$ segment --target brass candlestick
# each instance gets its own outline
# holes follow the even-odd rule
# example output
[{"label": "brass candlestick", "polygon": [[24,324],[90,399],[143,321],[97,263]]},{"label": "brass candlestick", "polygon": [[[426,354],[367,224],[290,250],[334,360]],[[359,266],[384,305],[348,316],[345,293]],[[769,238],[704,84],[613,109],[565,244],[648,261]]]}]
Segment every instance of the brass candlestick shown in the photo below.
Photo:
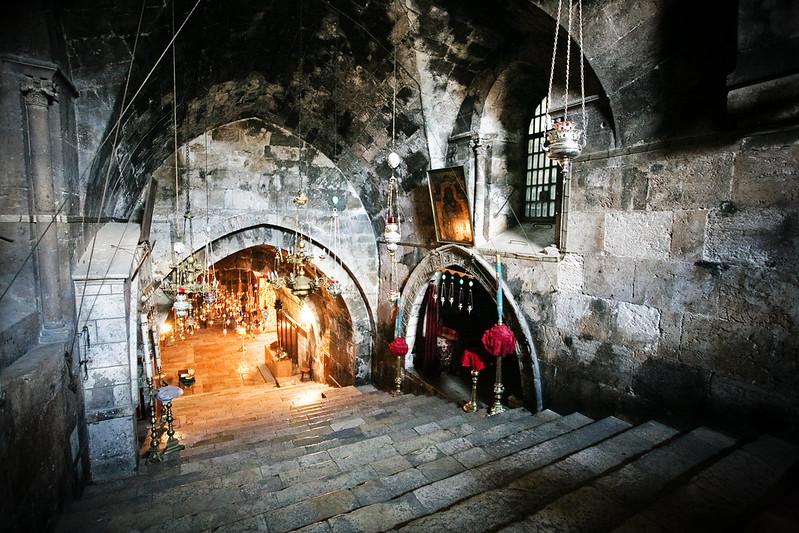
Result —
[{"label": "brass candlestick", "polygon": [[504,391],[504,387],[502,383],[502,358],[497,356],[496,367],[496,377],[495,384],[493,389],[494,393],[494,401],[489,410],[487,415],[492,416],[505,412],[505,408],[501,403],[501,398]]},{"label": "brass candlestick", "polygon": [[168,425],[167,433],[168,437],[166,445],[162,455],[165,455],[179,451],[184,449],[186,447],[179,443],[179,439],[175,437],[175,431],[173,423],[174,420],[172,412],[172,401],[170,400],[163,403],[166,413],[167,427]]},{"label": "brass candlestick", "polygon": [[392,395],[397,396],[402,394],[402,386],[404,375],[403,367],[402,362],[403,362],[402,357],[397,357],[397,364],[396,375],[394,380],[395,384],[395,389]]},{"label": "brass candlestick", "polygon": [[159,437],[158,433],[156,409],[156,395],[152,378],[147,378],[147,382],[149,389],[151,415],[150,418],[151,426],[150,437],[151,435],[150,448],[147,454],[147,462],[160,462],[162,458],[159,447]]},{"label": "brass candlestick", "polygon": [[479,374],[479,370],[471,370],[472,387],[471,400],[464,405],[463,408],[464,411],[473,413],[478,411],[477,396],[477,386]]}]

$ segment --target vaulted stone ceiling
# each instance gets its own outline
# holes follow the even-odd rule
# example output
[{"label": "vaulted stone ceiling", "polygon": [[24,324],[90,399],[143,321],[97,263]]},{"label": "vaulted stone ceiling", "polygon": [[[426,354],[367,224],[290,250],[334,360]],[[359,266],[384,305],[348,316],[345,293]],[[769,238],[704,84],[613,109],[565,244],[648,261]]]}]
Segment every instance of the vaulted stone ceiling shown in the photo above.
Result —
[{"label": "vaulted stone ceiling", "polygon": [[[459,107],[461,102],[451,87],[480,92],[499,70],[516,60],[529,64],[529,75],[519,80],[538,82],[529,99],[532,107],[545,86],[552,36],[552,20],[539,8],[527,2],[389,2],[305,0],[302,13],[302,36],[299,31],[300,8],[297,2],[237,2],[201,2],[178,38],[176,64],[179,143],[208,129],[243,117],[256,116],[299,132],[303,138],[336,162],[360,188],[360,195],[372,217],[381,210],[381,180],[390,172],[384,162],[391,134],[392,42],[398,42],[399,81],[397,123],[399,152],[404,156],[406,190],[421,182],[430,163],[426,122],[437,118],[424,115],[420,91],[437,91],[425,97],[449,99],[444,105]],[[90,167],[86,214],[98,214],[112,143],[112,128],[122,106],[125,79],[139,19],[140,2],[131,0],[100,7],[77,1],[59,8],[74,78],[83,95],[78,102],[83,167]],[[124,118],[116,157],[122,172],[112,169],[109,197],[103,203],[104,214],[127,217],[151,171],[168,156],[172,147],[172,80],[171,53],[167,53]],[[171,37],[171,2],[146,7],[127,100],[143,81]],[[176,0],[175,22],[179,26],[195,2]],[[302,106],[297,94],[303,86]],[[110,139],[95,152],[104,137]],[[303,59],[300,81],[300,46]]]}]

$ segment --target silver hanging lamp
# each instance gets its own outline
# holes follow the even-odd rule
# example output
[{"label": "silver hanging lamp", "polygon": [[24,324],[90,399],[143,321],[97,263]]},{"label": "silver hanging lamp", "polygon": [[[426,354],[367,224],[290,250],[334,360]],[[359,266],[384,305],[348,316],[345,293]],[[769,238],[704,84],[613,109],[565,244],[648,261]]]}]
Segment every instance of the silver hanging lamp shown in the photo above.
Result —
[{"label": "silver hanging lamp", "polygon": [[[558,42],[563,6],[563,0],[559,0],[557,13],[546,108],[547,131],[545,132],[543,149],[548,157],[557,162],[565,174],[570,171],[571,162],[580,155],[586,144],[587,118],[585,103],[583,39],[582,24],[582,0],[568,0],[566,56],[564,78],[563,103],[563,116],[556,120],[552,119],[550,112],[555,74],[556,60],[558,52]],[[577,12],[578,20],[577,25],[580,50],[580,103],[582,114],[582,124],[579,125],[569,118],[569,94],[572,23],[575,7]]]}]

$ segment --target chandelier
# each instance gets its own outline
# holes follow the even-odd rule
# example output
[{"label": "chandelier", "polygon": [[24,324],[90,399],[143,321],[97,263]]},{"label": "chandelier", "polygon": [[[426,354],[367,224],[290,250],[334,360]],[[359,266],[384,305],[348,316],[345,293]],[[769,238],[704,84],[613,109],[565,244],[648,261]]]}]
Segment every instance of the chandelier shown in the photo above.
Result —
[{"label": "chandelier", "polygon": [[[580,155],[586,143],[587,117],[585,105],[583,38],[582,25],[582,0],[567,0],[567,32],[565,56],[565,70],[563,74],[564,89],[563,94],[563,116],[554,121],[549,114],[555,76],[559,34],[563,9],[563,0],[559,0],[556,20],[554,40],[547,99],[545,112],[547,121],[547,131],[545,132],[543,148],[549,158],[557,162],[565,173],[569,173],[572,160]],[[569,116],[569,95],[572,22],[575,9],[578,17],[577,26],[580,50],[580,103],[582,114],[582,123],[579,127]]]},{"label": "chandelier", "polygon": [[[310,294],[330,285],[330,281],[320,275],[313,262],[314,257],[305,235],[298,230],[294,234],[294,238],[290,247],[284,254],[283,250],[278,249],[275,256],[273,270],[266,275],[267,282],[275,288],[287,287],[296,297],[302,300]],[[310,231],[310,225],[305,211],[305,224],[301,224],[300,212],[303,211],[309,200],[306,194],[301,189],[292,201],[297,209],[297,228],[304,226]],[[313,269],[314,273],[312,277],[308,275],[308,268]],[[288,269],[288,274],[283,273],[284,263]]]}]

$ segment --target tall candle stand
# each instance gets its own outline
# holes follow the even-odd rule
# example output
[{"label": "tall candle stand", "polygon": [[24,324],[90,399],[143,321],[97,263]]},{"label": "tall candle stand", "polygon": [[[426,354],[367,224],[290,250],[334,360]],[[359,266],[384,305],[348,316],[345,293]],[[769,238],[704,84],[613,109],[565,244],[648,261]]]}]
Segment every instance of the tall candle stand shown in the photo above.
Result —
[{"label": "tall candle stand", "polygon": [[402,394],[402,385],[404,377],[403,364],[403,357],[396,357],[396,375],[394,380],[395,384],[395,389],[392,395],[397,396]]},{"label": "tall candle stand", "polygon": [[472,387],[471,396],[471,400],[463,406],[463,411],[473,413],[478,411],[477,394],[477,388],[479,373],[479,371],[472,369],[471,372]]},{"label": "tall candle stand", "polygon": [[493,390],[494,394],[494,401],[487,413],[489,417],[495,415],[505,412],[505,408],[501,403],[501,399],[504,391],[504,387],[502,383],[502,357],[497,357],[496,366],[496,377]]},{"label": "tall candle stand", "polygon": [[147,455],[147,462],[158,462],[162,461],[163,457],[160,451],[159,444],[159,433],[157,425],[157,400],[152,377],[147,377],[147,384],[149,389],[150,405],[150,420],[151,424],[150,435],[150,448]]}]

